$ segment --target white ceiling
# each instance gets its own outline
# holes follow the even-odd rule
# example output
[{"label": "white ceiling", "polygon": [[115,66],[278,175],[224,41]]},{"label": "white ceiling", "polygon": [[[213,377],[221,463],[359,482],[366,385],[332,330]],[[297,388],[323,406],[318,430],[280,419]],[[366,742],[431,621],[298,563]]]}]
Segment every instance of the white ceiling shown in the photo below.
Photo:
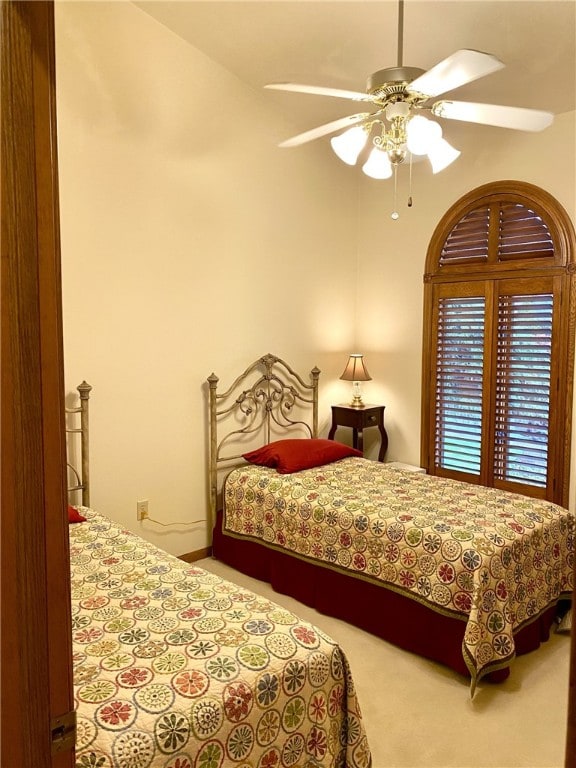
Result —
[{"label": "white ceiling", "polygon": [[[187,0],[144,0],[134,4],[257,90],[269,82],[287,81],[364,91],[367,76],[376,70],[397,65],[398,3],[394,0],[299,0],[295,3],[288,0],[204,0],[198,3]],[[511,105],[548,110],[555,114],[576,109],[576,0],[404,0],[404,65],[428,69],[461,47],[493,53],[506,64],[504,69],[452,92],[454,99]],[[359,110],[357,102],[311,95],[265,91],[266,97],[288,115],[297,133]],[[470,127],[458,122],[456,130]]]}]

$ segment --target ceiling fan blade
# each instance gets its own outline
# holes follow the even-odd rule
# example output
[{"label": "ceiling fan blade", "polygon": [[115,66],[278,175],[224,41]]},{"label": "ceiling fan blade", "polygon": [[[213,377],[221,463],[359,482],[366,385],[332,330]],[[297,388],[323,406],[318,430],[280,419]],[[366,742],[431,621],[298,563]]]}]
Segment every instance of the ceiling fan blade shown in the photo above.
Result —
[{"label": "ceiling fan blade", "polygon": [[363,121],[367,118],[371,116],[371,113],[362,113],[344,117],[317,127],[286,140],[280,143],[278,147],[291,147],[299,145]]},{"label": "ceiling fan blade", "polygon": [[370,95],[361,92],[317,86],[292,83],[272,83],[263,86],[264,88],[323,96],[329,96],[346,99],[360,101],[373,101]]},{"label": "ceiling fan blade", "polygon": [[554,116],[552,112],[516,107],[477,103],[445,100],[437,102],[432,106],[432,113],[438,117],[519,130],[536,132],[543,130],[553,122]]},{"label": "ceiling fan blade", "polygon": [[490,54],[468,49],[461,49],[439,63],[407,85],[407,91],[433,97],[457,88],[498,70],[505,66],[498,58]]}]

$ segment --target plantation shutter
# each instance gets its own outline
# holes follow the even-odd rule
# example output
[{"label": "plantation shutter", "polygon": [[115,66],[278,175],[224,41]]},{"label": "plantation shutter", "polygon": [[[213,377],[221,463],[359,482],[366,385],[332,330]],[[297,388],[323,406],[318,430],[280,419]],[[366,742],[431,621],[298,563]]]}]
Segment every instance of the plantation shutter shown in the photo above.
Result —
[{"label": "plantation shutter", "polygon": [[[469,297],[470,283],[454,283],[437,292],[434,389],[434,467],[438,474],[485,482],[526,492],[526,488],[545,488],[547,483],[551,388],[554,294],[550,291],[535,292],[543,286],[551,287],[551,280],[504,280],[475,283],[477,295]],[[493,321],[490,316],[491,307],[495,307]]]},{"label": "plantation shutter", "polygon": [[567,505],[568,499],[570,459],[572,386],[576,316],[576,292],[572,287],[576,236],[568,215],[551,196],[535,186],[520,182],[494,182],[472,191],[455,203],[436,227],[427,254],[425,280],[421,463],[429,473],[517,492]]},{"label": "plantation shutter", "polygon": [[552,348],[553,294],[537,294],[516,296],[507,295],[499,296],[496,384],[494,476],[500,480],[524,483],[544,488],[547,481]]},{"label": "plantation shutter", "polygon": [[500,260],[505,260],[532,257],[554,257],[554,248],[550,230],[539,215],[532,210],[520,204],[500,204],[499,210],[498,255]]},{"label": "plantation shutter", "polygon": [[485,300],[483,296],[465,298],[443,298],[439,300],[437,325],[436,386],[435,462],[438,467],[479,475],[480,471],[482,426],[484,333]]},{"label": "plantation shutter", "polygon": [[439,265],[444,266],[451,264],[463,264],[477,262],[484,262],[488,259],[490,209],[487,205],[468,213],[457,223],[449,234],[442,248]]}]

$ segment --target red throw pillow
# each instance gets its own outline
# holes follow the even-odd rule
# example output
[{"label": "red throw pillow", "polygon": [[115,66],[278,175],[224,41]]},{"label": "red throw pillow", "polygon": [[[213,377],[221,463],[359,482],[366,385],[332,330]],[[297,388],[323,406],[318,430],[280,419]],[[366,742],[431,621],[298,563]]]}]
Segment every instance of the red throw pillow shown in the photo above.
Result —
[{"label": "red throw pillow", "polygon": [[253,451],[243,454],[243,458],[251,463],[276,469],[278,473],[287,474],[327,464],[351,456],[362,456],[362,452],[338,442],[325,439],[287,439],[273,442]]},{"label": "red throw pillow", "polygon": [[86,517],[82,516],[75,508],[68,504],[68,519],[69,523],[77,523],[86,521]]}]

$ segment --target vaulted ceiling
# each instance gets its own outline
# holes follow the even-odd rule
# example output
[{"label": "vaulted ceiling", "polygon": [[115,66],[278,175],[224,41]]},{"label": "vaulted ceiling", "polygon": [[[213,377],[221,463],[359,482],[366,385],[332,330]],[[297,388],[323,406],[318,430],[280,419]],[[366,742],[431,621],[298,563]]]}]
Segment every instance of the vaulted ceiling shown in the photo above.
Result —
[{"label": "vaulted ceiling", "polygon": [[[398,65],[398,3],[394,0],[297,1],[281,0],[231,1],[145,0],[134,4],[257,90],[269,82],[287,81],[364,91],[367,76],[376,70]],[[576,2],[572,0],[404,0],[403,65],[428,69],[461,47],[493,53],[505,63],[505,68],[451,93],[456,99],[550,110],[556,114],[576,109]],[[311,95],[265,91],[266,97],[289,117],[296,133],[360,110],[357,102]],[[450,133],[453,138],[471,126],[450,120]]]}]

